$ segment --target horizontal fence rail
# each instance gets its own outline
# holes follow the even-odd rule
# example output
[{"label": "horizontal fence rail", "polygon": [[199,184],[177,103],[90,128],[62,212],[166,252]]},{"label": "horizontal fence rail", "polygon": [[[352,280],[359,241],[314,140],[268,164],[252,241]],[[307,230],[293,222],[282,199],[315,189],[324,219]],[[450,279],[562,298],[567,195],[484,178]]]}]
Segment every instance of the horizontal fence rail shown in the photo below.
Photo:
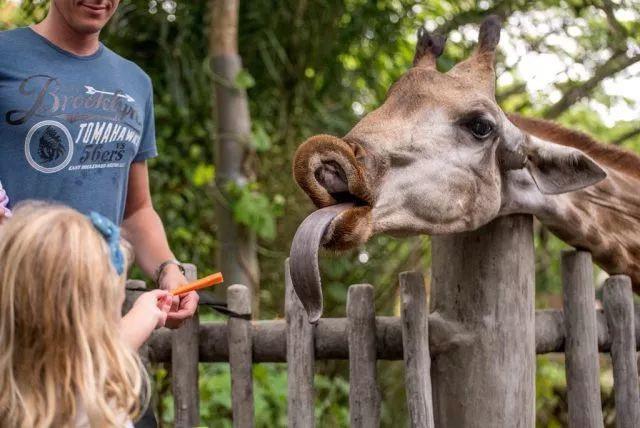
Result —
[{"label": "horizontal fence rail", "polygon": [[[253,362],[286,362],[286,344],[287,326],[285,320],[260,320],[251,322],[251,335],[253,343]],[[313,344],[314,348],[315,360],[349,360],[347,333],[348,318],[321,318],[315,327]],[[564,352],[565,331],[563,311],[558,310],[537,310],[535,314],[536,346],[536,354]],[[376,316],[376,355],[378,360],[403,360],[402,323],[400,317]],[[228,327],[226,322],[206,322],[199,325],[199,348],[200,362],[228,362],[229,354],[227,341]],[[428,321],[430,353],[435,356],[446,350],[452,343],[446,339],[451,330],[439,317],[429,314]],[[149,342],[149,357],[152,362],[171,362],[171,332],[165,328],[154,332]],[[598,352],[606,353],[610,352],[612,339],[603,310],[595,310],[598,335]],[[636,304],[634,310],[635,323],[636,349],[640,352],[640,305]]]}]

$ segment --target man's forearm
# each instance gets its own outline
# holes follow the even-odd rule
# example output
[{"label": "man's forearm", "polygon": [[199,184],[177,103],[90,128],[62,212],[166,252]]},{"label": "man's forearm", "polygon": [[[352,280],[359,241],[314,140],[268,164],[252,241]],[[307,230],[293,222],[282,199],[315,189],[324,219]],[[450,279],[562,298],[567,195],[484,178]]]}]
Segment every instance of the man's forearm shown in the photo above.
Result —
[{"label": "man's forearm", "polygon": [[175,257],[169,247],[164,227],[160,218],[151,205],[140,209],[133,213],[125,219],[122,225],[123,235],[133,246],[136,260],[138,264],[147,275],[153,277],[156,269],[162,262]]}]

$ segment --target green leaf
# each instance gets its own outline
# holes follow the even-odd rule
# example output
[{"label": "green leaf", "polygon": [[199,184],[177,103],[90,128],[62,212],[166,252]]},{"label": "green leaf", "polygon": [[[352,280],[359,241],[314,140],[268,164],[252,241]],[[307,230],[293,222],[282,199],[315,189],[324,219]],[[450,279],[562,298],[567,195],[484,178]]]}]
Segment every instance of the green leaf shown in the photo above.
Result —
[{"label": "green leaf", "polygon": [[266,152],[272,147],[272,143],[270,138],[263,126],[259,124],[255,124],[254,129],[251,136],[251,144],[257,152]]},{"label": "green leaf", "polygon": [[243,69],[236,74],[235,79],[235,86],[240,89],[247,89],[253,87],[255,84],[255,80],[251,74],[247,70]]},{"label": "green leaf", "polygon": [[193,173],[192,180],[195,186],[200,187],[210,183],[214,180],[215,176],[215,169],[214,165],[201,163],[197,165]]},{"label": "green leaf", "polygon": [[261,239],[271,240],[275,238],[276,234],[276,225],[273,205],[267,196],[254,189],[255,187],[250,184],[245,186],[232,185],[227,187],[228,194],[232,200],[230,200],[234,218],[237,222],[246,226],[255,232]]}]

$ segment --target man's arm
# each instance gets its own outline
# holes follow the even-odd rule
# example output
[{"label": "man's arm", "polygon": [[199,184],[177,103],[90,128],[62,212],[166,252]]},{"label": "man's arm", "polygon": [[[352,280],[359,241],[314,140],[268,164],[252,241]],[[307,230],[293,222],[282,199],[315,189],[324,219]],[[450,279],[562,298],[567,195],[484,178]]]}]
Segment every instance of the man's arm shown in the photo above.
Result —
[{"label": "man's arm", "polygon": [[[122,226],[123,235],[133,246],[136,259],[139,265],[146,274],[153,276],[157,267],[163,262],[175,258],[169,247],[162,221],[153,207],[149,187],[147,164],[143,162],[132,162],[129,176],[129,180],[124,219]],[[198,297],[197,292],[192,292],[178,298],[174,298],[174,303],[167,319],[167,326],[176,327],[183,321],[193,315],[197,309]],[[177,266],[168,264],[163,271],[159,286],[164,289],[170,290],[187,282]]]}]

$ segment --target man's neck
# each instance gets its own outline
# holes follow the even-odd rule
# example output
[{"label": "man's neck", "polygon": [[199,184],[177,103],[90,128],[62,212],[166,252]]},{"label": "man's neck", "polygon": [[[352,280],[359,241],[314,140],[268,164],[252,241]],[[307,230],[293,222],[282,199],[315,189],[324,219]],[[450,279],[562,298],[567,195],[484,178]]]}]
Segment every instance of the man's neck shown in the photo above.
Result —
[{"label": "man's neck", "polygon": [[[68,24],[64,18],[52,9],[45,19],[39,23],[31,26],[34,31],[62,49],[79,56],[88,56],[94,54],[99,48],[99,33],[80,33],[76,31]],[[52,2],[52,8],[54,7]]]}]

